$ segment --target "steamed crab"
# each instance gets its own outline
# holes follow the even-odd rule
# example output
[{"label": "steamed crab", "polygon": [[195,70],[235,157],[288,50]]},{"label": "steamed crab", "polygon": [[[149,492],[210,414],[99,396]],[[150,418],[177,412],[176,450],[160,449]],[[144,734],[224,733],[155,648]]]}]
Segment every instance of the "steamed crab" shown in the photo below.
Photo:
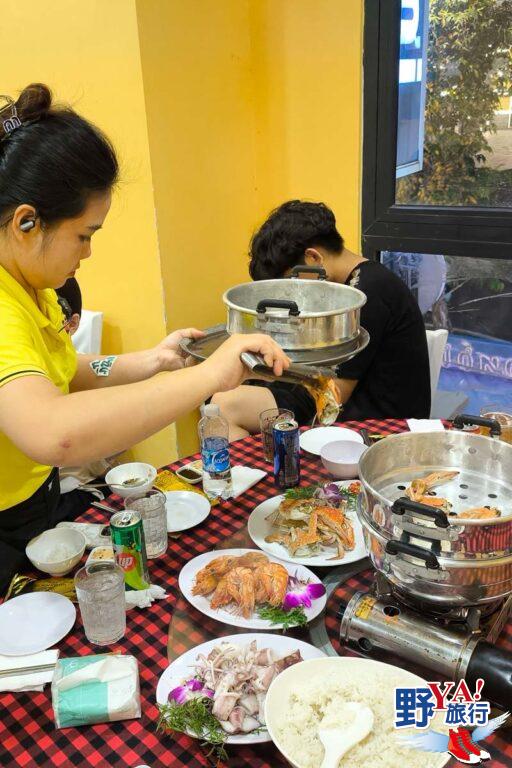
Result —
[{"label": "steamed crab", "polygon": [[323,376],[319,376],[316,380],[304,381],[303,385],[313,398],[315,402],[317,411],[317,419],[321,425],[329,426],[335,422],[338,416],[341,406],[341,397],[339,389],[333,379]]},{"label": "steamed crab", "polygon": [[489,519],[501,516],[501,511],[494,507],[475,507],[459,512],[451,512],[452,505],[446,498],[438,497],[429,493],[433,488],[448,482],[460,474],[458,471],[444,471],[440,470],[431,473],[421,478],[417,478],[412,481],[404,493],[412,500],[441,510],[459,518],[470,519]]},{"label": "steamed crab", "polygon": [[336,546],[337,552],[333,559],[343,558],[346,551],[354,549],[355,539],[353,527],[342,508],[338,509],[327,505],[320,499],[284,499],[276,511],[270,514],[267,518],[278,530],[265,538],[268,543],[275,542],[284,545],[292,556],[309,556],[318,551],[322,545],[327,546]]}]

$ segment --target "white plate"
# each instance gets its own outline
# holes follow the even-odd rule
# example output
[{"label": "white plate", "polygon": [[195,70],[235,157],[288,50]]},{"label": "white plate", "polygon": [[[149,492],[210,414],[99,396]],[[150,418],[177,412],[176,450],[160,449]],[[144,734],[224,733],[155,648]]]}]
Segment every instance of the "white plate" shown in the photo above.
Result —
[{"label": "white plate", "polygon": [[[182,684],[183,681],[192,676],[194,664],[201,653],[206,656],[223,641],[244,647],[256,639],[258,649],[271,648],[281,657],[298,649],[304,660],[324,658],[323,652],[309,644],[284,635],[259,633],[248,633],[222,637],[206,642],[197,646],[179,657],[164,671],[159,680],[156,693],[157,704],[167,704],[170,691]],[[257,733],[232,735],[227,738],[227,744],[246,744],[267,742],[271,740],[268,733],[265,729]]]},{"label": "white plate", "polygon": [[364,443],[363,439],[358,432],[346,428],[338,427],[319,427],[305,431],[300,434],[300,447],[305,451],[311,454],[319,456],[324,445],[332,442],[344,440],[352,440],[357,442]]},{"label": "white plate", "polygon": [[[308,565],[312,567],[333,567],[357,562],[367,556],[362,527],[355,511],[349,510],[346,514],[353,526],[355,537],[355,548],[351,551],[347,551],[343,559],[335,558],[336,552],[336,547],[323,547],[321,553],[310,557],[295,557],[289,554],[288,550],[281,544],[275,542],[269,543],[264,540],[272,533],[273,527],[266,518],[277,509],[285,496],[281,495],[268,499],[257,506],[250,515],[248,523],[248,532],[254,544],[266,553],[289,563]],[[347,487],[355,481],[336,481],[337,487]]]},{"label": "white plate", "polygon": [[183,531],[195,526],[207,518],[210,512],[211,506],[207,498],[201,494],[190,491],[170,491],[165,493],[166,499],[167,523],[167,531],[171,533]]},{"label": "white plate", "polygon": [[9,600],[0,606],[0,653],[9,656],[17,656],[37,653],[48,649],[68,634],[75,622],[76,616],[76,609],[72,602],[66,597],[57,593],[45,592],[35,592],[21,595]]},{"label": "white plate", "polygon": [[[224,549],[207,552],[194,558],[183,567],[179,575],[179,586],[184,597],[196,608],[204,614],[223,623],[244,628],[276,631],[283,625],[273,624],[268,620],[261,619],[256,612],[248,619],[234,614],[223,608],[216,610],[211,609],[210,604],[211,596],[192,595],[192,590],[197,572],[205,566],[212,560],[223,555],[240,556],[256,550],[246,549]],[[304,581],[308,580],[314,583],[321,583],[320,579],[310,570],[299,564],[294,568],[286,566],[290,575],[295,576]],[[309,622],[320,614],[326,605],[326,595],[313,601],[311,608],[304,608],[306,616]],[[278,557],[268,556],[270,561],[284,564]]]},{"label": "white plate", "polygon": [[[378,690],[378,696],[384,700],[392,712],[395,686],[401,687],[422,688],[427,685],[425,680],[406,670],[369,659],[345,657],[325,657],[320,659],[311,660],[286,668],[271,684],[265,702],[265,716],[269,733],[273,742],[292,767],[303,768],[288,753],[280,735],[280,729],[283,723],[283,715],[290,695],[296,691],[297,687],[314,679],[318,692],[322,693],[324,683],[336,677],[342,682],[353,679],[364,673],[370,683],[378,674],[391,674],[390,685]],[[429,768],[442,768],[451,758],[444,753],[438,756],[432,755],[428,762]],[[372,733],[368,738],[375,740],[375,749],[379,748],[378,736]],[[341,760],[340,765],[346,762],[347,768],[353,763],[348,755],[347,761]],[[413,750],[410,754],[423,754],[426,765],[428,758],[426,753],[420,753]],[[407,728],[402,733],[417,733],[419,731]],[[374,699],[367,702],[371,708]]]}]

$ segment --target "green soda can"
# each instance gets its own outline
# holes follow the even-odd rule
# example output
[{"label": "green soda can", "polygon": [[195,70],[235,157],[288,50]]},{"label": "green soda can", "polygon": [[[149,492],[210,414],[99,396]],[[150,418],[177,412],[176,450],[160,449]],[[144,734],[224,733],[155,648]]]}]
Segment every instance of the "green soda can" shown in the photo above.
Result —
[{"label": "green soda can", "polygon": [[126,510],[114,514],[110,521],[111,536],[117,564],[124,570],[126,588],[130,590],[145,590],[150,586],[143,526],[141,514],[134,510]]}]

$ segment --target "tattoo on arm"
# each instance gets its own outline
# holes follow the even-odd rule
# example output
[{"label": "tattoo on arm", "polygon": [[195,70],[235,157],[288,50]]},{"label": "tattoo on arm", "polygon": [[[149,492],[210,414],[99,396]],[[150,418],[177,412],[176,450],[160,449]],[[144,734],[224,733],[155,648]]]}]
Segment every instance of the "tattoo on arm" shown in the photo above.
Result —
[{"label": "tattoo on arm", "polygon": [[111,369],[114,363],[118,356],[113,355],[100,359],[91,361],[89,364],[95,375],[101,377],[105,377],[110,375]]}]

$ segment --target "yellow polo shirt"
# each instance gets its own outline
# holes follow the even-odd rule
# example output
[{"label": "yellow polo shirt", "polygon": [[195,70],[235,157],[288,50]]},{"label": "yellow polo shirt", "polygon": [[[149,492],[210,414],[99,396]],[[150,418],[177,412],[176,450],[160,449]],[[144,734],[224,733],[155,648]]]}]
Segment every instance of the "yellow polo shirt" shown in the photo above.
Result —
[{"label": "yellow polo shirt", "polygon": [[[37,292],[37,305],[23,287],[0,265],[0,388],[23,376],[36,375],[47,377],[64,393],[69,393],[69,383],[75,375],[77,364],[76,354],[67,331],[61,329],[65,320],[54,290],[46,289]],[[53,469],[37,463],[26,456],[0,430],[0,510],[4,510],[28,499],[40,487]]]}]

